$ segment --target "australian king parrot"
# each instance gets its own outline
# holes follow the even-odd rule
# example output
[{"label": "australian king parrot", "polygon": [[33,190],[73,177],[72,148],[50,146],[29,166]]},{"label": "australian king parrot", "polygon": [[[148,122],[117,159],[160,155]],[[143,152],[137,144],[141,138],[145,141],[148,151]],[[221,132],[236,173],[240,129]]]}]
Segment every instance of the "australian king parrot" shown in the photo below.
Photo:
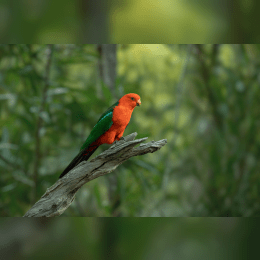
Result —
[{"label": "australian king parrot", "polygon": [[90,157],[100,145],[105,144],[111,144],[115,141],[120,139],[123,135],[124,131],[130,120],[133,111],[136,106],[140,106],[141,104],[140,96],[134,93],[130,93],[125,95],[103,113],[94,127],[90,133],[88,137],[82,146],[78,154],[66,168],[62,173],[59,178],[61,178],[82,161],[87,161]]}]

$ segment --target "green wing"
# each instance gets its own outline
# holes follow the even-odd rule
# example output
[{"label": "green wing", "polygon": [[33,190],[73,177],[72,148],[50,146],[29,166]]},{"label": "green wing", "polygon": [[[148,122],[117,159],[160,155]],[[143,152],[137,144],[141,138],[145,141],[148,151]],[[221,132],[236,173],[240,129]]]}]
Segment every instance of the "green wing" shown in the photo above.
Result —
[{"label": "green wing", "polygon": [[111,127],[113,123],[112,119],[113,115],[113,111],[115,107],[116,106],[120,103],[118,101],[110,107],[103,113],[94,127],[90,133],[88,137],[84,143],[81,148],[81,150],[85,149],[91,144],[94,142]]}]

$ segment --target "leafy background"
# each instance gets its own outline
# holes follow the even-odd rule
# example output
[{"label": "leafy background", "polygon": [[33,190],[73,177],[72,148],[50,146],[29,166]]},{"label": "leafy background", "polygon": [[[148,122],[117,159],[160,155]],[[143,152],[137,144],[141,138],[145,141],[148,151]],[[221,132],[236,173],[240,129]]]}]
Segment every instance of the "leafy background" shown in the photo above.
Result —
[{"label": "leafy background", "polygon": [[7,43],[159,43],[232,43],[256,43],[260,41],[259,30],[259,1],[249,0],[199,0],[195,1],[189,0],[139,0],[111,1],[101,0],[97,6],[95,0],[58,0],[54,1],[48,0],[18,0],[14,2],[9,0],[0,0],[0,43]]},{"label": "leafy background", "polygon": [[193,259],[198,260],[211,259],[215,260],[222,259],[243,259],[254,258],[256,252],[259,230],[259,226],[255,220],[247,218],[233,218],[229,219],[217,218],[51,218],[0,218],[0,251],[2,256],[6,259],[72,259],[138,259],[160,259],[164,260],[176,258],[182,260],[186,260]]},{"label": "leafy background", "polygon": [[[124,135],[137,131],[140,138],[147,136],[149,141],[167,138],[168,144],[158,152],[130,159],[108,175],[92,181],[86,185],[77,193],[75,201],[62,216],[259,216],[260,205],[259,196],[259,148],[260,138],[258,129],[260,125],[259,85],[260,45],[129,45],[95,45],[59,44],[55,45],[23,44],[1,44],[0,49],[0,178],[0,216],[22,216],[57,179],[59,175],[76,154],[101,114],[123,94],[134,92],[141,96],[142,106],[135,109],[131,121]],[[107,53],[113,55],[115,63],[106,63]],[[95,152],[94,156],[110,146],[104,144]],[[114,80],[111,84],[106,80],[108,74]],[[108,66],[112,67],[112,73],[106,73]]]}]

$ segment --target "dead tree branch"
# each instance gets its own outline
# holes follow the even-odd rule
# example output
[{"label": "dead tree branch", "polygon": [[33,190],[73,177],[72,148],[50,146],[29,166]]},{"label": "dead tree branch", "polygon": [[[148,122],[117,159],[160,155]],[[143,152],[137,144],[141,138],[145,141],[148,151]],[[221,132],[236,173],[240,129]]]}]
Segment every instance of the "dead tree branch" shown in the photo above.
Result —
[{"label": "dead tree branch", "polygon": [[92,180],[109,173],[116,169],[122,163],[132,157],[148,153],[152,153],[158,150],[168,142],[164,139],[157,141],[152,141],[135,148],[133,147],[147,139],[147,137],[135,140],[134,139],[137,135],[137,133],[132,133],[113,145],[108,149],[90,161],[83,162],[73,169],[62,178],[58,180],[55,184],[48,189],[38,202],[36,202],[33,206],[23,217],[52,217],[61,215],[70,205],[73,201],[77,192],[83,185]]}]

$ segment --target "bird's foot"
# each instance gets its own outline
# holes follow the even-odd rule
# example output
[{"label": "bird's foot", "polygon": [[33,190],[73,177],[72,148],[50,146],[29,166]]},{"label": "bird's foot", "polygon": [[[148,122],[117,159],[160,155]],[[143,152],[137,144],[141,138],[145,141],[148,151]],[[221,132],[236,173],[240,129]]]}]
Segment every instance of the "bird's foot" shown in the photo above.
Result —
[{"label": "bird's foot", "polygon": [[115,145],[121,141],[126,141],[126,140],[123,136],[119,139],[114,141],[113,144],[114,145]]},{"label": "bird's foot", "polygon": [[126,140],[123,136],[118,140],[122,141],[120,140],[126,141]]}]

